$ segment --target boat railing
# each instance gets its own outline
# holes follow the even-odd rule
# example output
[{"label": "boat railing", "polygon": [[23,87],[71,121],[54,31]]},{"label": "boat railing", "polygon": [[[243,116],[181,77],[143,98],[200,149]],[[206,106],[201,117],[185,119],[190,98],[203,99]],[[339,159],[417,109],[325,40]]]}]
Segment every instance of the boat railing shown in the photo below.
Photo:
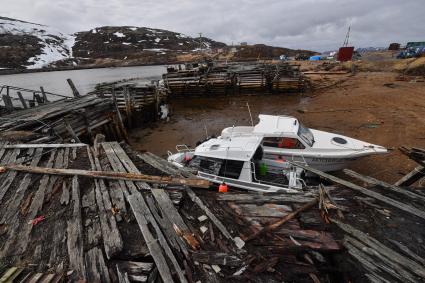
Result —
[{"label": "boat railing", "polygon": [[185,144],[179,144],[181,145],[176,145],[176,149],[178,153],[185,152],[194,152],[195,150],[190,148]]}]

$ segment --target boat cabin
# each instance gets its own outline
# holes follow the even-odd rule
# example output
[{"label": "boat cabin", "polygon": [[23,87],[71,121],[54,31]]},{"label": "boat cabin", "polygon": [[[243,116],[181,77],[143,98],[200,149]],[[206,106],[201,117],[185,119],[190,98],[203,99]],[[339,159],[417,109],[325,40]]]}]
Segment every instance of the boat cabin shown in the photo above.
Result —
[{"label": "boat cabin", "polygon": [[314,146],[314,136],[310,129],[302,125],[296,118],[288,116],[259,115],[259,123],[252,127],[242,126],[225,128],[221,133],[221,137],[228,138],[251,135],[262,137],[262,146],[268,147],[292,149],[303,149]]},{"label": "boat cabin", "polygon": [[212,182],[219,183],[225,182],[229,185],[241,188],[259,191],[278,191],[297,192],[291,188],[300,188],[301,184],[297,178],[297,174],[289,174],[291,168],[288,163],[288,175],[281,170],[280,174],[268,173],[266,168],[259,174],[261,166],[266,166],[262,163],[263,151],[261,144],[262,142],[262,137],[256,136],[242,136],[227,139],[219,138],[214,138],[207,141],[198,146],[193,154],[192,159],[188,162],[188,166],[198,170],[199,176]]}]

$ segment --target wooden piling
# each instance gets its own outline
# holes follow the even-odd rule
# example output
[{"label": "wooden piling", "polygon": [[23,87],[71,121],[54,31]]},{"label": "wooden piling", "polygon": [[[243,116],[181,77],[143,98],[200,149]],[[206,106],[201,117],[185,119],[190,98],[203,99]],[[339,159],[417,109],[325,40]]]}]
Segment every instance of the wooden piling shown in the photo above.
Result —
[{"label": "wooden piling", "polygon": [[20,100],[22,104],[24,109],[27,109],[28,107],[25,100],[22,95],[21,92],[18,91],[17,94],[19,98],[19,100]]},{"label": "wooden piling", "polygon": [[69,77],[67,80],[67,81],[73,93],[74,97],[79,98],[77,97],[81,97],[81,96],[79,92],[73,82]]}]

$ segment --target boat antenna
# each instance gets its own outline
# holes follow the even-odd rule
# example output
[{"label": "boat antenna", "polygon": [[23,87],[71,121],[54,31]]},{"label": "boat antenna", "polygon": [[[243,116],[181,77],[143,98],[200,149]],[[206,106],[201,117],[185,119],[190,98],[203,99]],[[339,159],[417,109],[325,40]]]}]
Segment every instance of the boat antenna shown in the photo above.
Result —
[{"label": "boat antenna", "polygon": [[208,132],[206,124],[204,124],[205,134],[206,132],[206,137],[208,140],[209,135],[208,137]]},{"label": "boat antenna", "polygon": [[246,103],[250,117],[252,127],[253,125],[254,127],[253,120],[251,112],[250,107],[248,102],[246,102]]}]

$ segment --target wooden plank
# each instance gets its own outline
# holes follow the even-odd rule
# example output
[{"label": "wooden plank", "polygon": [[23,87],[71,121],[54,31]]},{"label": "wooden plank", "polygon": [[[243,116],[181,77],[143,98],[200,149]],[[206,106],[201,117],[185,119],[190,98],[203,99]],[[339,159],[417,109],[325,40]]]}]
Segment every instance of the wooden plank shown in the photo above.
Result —
[{"label": "wooden plank", "polygon": [[121,269],[126,271],[131,274],[146,274],[151,272],[154,266],[155,265],[151,262],[146,262],[128,261],[117,261],[116,263]]},{"label": "wooden plank", "polygon": [[[46,202],[50,201],[53,188],[58,180],[60,181],[58,175],[55,175],[50,177],[48,184],[46,187],[45,195],[46,193],[45,200]],[[59,149],[58,152],[53,168],[56,168],[60,170],[60,169],[64,167],[64,158],[65,150],[63,149]],[[47,168],[48,171],[51,168]]]},{"label": "wooden plank", "polygon": [[[106,190],[106,188],[103,180],[95,180],[95,197],[97,205],[99,212],[99,217],[101,226],[104,248],[108,259],[122,250],[123,244],[120,232],[119,232],[115,218],[110,209],[106,209],[105,206],[103,195],[101,190]],[[87,148],[89,158],[92,169],[96,168],[96,166],[91,153],[90,148]],[[100,187],[104,187],[103,189]]]},{"label": "wooden plank", "polygon": [[413,200],[425,202],[425,197],[417,194],[413,192],[384,182],[371,177],[362,175],[354,171],[348,169],[344,169],[343,172],[348,175],[352,177],[360,180],[369,184],[376,185],[377,185],[388,190],[405,196],[408,197]]},{"label": "wooden plank", "polygon": [[20,171],[33,173],[36,174],[63,175],[61,176],[80,176],[94,178],[108,179],[113,180],[136,181],[152,183],[172,185],[185,185],[193,187],[204,188],[209,188],[210,184],[209,181],[201,179],[191,179],[171,177],[154,176],[135,173],[114,172],[102,171],[93,171],[77,169],[65,169],[55,168],[35,167],[19,165],[8,165],[3,167],[7,170]]},{"label": "wooden plank", "polygon": [[[2,175],[0,179],[0,205],[2,202],[3,198],[8,191],[17,174],[16,173],[18,172],[6,172],[8,173]],[[23,162],[25,160],[22,157],[18,159],[17,158],[20,153],[20,149],[14,149],[7,162],[9,164],[18,164]]]},{"label": "wooden plank", "polygon": [[[238,237],[233,238],[221,221],[217,218],[214,214],[202,201],[195,193],[191,188],[187,187],[186,186],[185,190],[193,202],[197,204],[206,214],[214,224],[222,233],[225,237],[235,243],[236,247],[240,249],[244,246],[244,242]],[[150,160],[156,160],[151,165],[165,173],[171,174],[179,176],[194,176],[193,174],[183,171],[179,170],[178,168],[171,165],[166,161],[161,158],[156,156],[152,154],[149,154],[150,159],[143,159],[147,161]],[[164,166],[160,166],[159,164],[164,164]]]},{"label": "wooden plank", "polygon": [[43,87],[41,86],[40,85],[40,89],[44,102],[46,103],[50,101],[48,99],[46,93]]},{"label": "wooden plank", "polygon": [[162,279],[165,282],[174,282],[171,271],[167,263],[164,255],[158,240],[154,238],[154,237],[149,229],[149,225],[151,222],[146,219],[147,209],[148,211],[147,205],[143,205],[144,200],[142,200],[142,196],[135,193],[126,197],[129,203],[146,243],[158,269]]},{"label": "wooden plank", "polygon": [[55,214],[56,221],[52,224],[54,225],[53,232],[53,239],[48,239],[46,236],[43,240],[43,249],[48,250],[50,247],[50,255],[48,263],[50,267],[50,270],[59,273],[63,272],[64,262],[63,258],[66,257],[66,248],[64,239],[66,238],[66,227],[65,218],[64,212],[60,212]]},{"label": "wooden plank", "polygon": [[425,212],[416,208],[410,206],[400,202],[378,193],[367,189],[352,183],[326,173],[308,166],[290,162],[292,164],[313,173],[318,175],[333,182],[338,183],[346,187],[363,194],[376,199],[389,205],[395,207],[412,215],[425,219]]},{"label": "wooden plank", "polygon": [[186,224],[183,219],[180,215],[178,211],[173,204],[169,196],[164,190],[160,189],[152,189],[151,191],[160,208],[162,213],[169,219],[171,223],[175,224],[181,231],[186,232],[190,232],[189,228]]},{"label": "wooden plank", "polygon": [[63,205],[68,205],[69,203],[69,201],[70,195],[68,186],[66,182],[63,182],[62,185],[62,193],[60,199],[60,203]]},{"label": "wooden plank", "polygon": [[117,265],[115,265],[117,273],[118,281],[118,283],[130,283],[130,280],[129,280],[127,272],[122,272],[119,266]]},{"label": "wooden plank", "polygon": [[346,236],[344,239],[344,245],[350,246],[348,243],[360,250],[363,254],[367,254],[371,258],[373,259],[375,265],[379,268],[385,271],[403,282],[407,282],[416,283],[417,281],[414,274],[407,270],[396,262],[389,258],[387,258],[383,255],[379,251],[365,245],[360,242],[352,237]]},{"label": "wooden plank", "polygon": [[86,147],[87,145],[88,144],[80,143],[72,143],[68,144],[64,143],[66,144],[21,144],[5,145],[4,148],[7,149],[21,149],[40,148],[57,148],[55,149],[61,148],[65,148]]},{"label": "wooden plank", "polygon": [[173,176],[183,176],[189,178],[196,178],[196,175],[191,172],[191,171],[184,168],[177,168],[167,161],[149,152],[147,152],[142,154],[138,154],[136,155],[146,163],[163,172]]},{"label": "wooden plank", "polygon": [[76,271],[78,280],[85,280],[84,252],[83,239],[82,221],[81,214],[80,193],[80,189],[77,175],[72,180],[72,198],[73,208],[72,217],[67,223],[67,246],[69,258],[69,267]]},{"label": "wooden plank", "polygon": [[25,283],[35,283],[39,282],[41,278],[42,278],[44,274],[42,273],[38,273],[34,274],[31,278],[29,278],[28,282]]},{"label": "wooden plank", "polygon": [[12,280],[14,279],[10,280],[13,275],[19,270],[18,267],[12,267],[8,269],[6,269],[8,270],[4,273],[0,279],[0,282],[5,282],[14,281]]},{"label": "wooden plank", "polygon": [[384,257],[389,261],[396,263],[401,266],[405,269],[410,270],[411,273],[416,274],[421,277],[425,279],[425,267],[416,262],[405,257],[384,245],[379,241],[371,237],[349,225],[334,219],[332,219],[332,223],[336,224],[339,228],[348,233],[367,246],[373,249]]},{"label": "wooden plank", "polygon": [[310,202],[305,204],[294,211],[286,215],[279,220],[270,224],[267,226],[261,229],[249,236],[246,240],[247,241],[254,239],[263,234],[275,230],[280,227],[284,224],[298,215],[298,214],[311,208],[318,204],[318,199],[316,198]]},{"label": "wooden plank", "polygon": [[[179,278],[180,282],[185,283],[187,282],[183,271],[168,244],[160,228],[150,210],[145,200],[141,194],[135,187],[133,182],[133,185],[130,184],[130,194],[125,195],[131,207],[148,247],[164,282],[173,282],[170,270],[165,259],[164,252],[171,262]],[[108,154],[108,158],[113,161],[111,164],[115,170],[124,171],[127,169],[130,173],[138,173],[140,172],[118,144],[119,143],[103,143],[102,145]],[[112,153],[119,153],[119,160],[123,164],[118,164],[114,159]],[[154,238],[149,229],[149,225],[152,225],[158,239]],[[138,181],[136,184],[144,188],[149,186]],[[122,165],[125,164],[126,168]]]},{"label": "wooden plank", "polygon": [[108,283],[112,281],[109,276],[109,272],[104,259],[102,252],[99,248],[95,247],[86,252],[85,257],[85,266],[86,276],[87,282],[104,282]]},{"label": "wooden plank", "polygon": [[13,111],[14,109],[14,107],[12,101],[10,97],[6,95],[3,95],[2,98],[5,105],[5,108],[9,111]]},{"label": "wooden plank", "polygon": [[123,119],[122,118],[121,113],[118,107],[115,93],[115,89],[112,89],[112,95],[113,101],[115,108],[116,114],[117,112],[118,124],[119,128],[123,134],[124,137],[127,143],[129,141],[127,131],[124,125]]},{"label": "wooden plank", "polygon": [[405,186],[409,186],[413,184],[425,176],[425,169],[423,166],[419,165],[416,167],[410,172],[401,178],[396,182],[395,181],[394,186],[399,186],[397,187]]},{"label": "wooden plank", "polygon": [[22,93],[18,91],[17,94],[20,101],[24,109],[28,109],[28,106],[25,100],[22,95]]},{"label": "wooden plank", "polygon": [[75,142],[80,143],[81,143],[81,142],[78,136],[70,124],[67,120],[68,119],[64,119],[63,122],[65,125],[65,127],[69,135],[73,138]]},{"label": "wooden plank", "polygon": [[233,238],[229,231],[226,228],[223,224],[214,214],[202,201],[195,193],[193,190],[187,187],[186,191],[192,201],[198,205],[201,208],[214,224],[221,232],[225,237],[235,243],[235,246],[239,249],[240,249],[246,244],[238,237]]},{"label": "wooden plank", "polygon": [[245,263],[240,258],[234,255],[229,254],[220,252],[210,251],[195,251],[193,252],[192,253],[192,257],[193,261],[195,261],[211,265],[220,265],[236,267],[243,265]]},{"label": "wooden plank", "polygon": [[[179,265],[178,262],[170,248],[159,226],[151,212],[144,198],[137,189],[135,185],[136,184],[144,189],[149,186],[140,182],[129,184],[126,182],[129,186],[130,194],[126,194],[127,199],[131,207],[150,251],[157,253],[156,263],[164,282],[168,282],[166,278],[170,277],[168,264],[163,265],[165,258],[162,252],[161,247],[171,262],[179,278],[180,282],[187,282],[182,269]],[[126,171],[126,169],[131,173],[135,174],[140,172],[127,155],[118,143],[103,143],[104,150],[109,152],[108,159],[113,160],[113,153],[117,154],[116,156],[120,162],[114,162],[116,167],[115,170]],[[158,238],[159,244],[158,245],[149,246],[149,242],[153,240],[153,236],[149,230],[149,224],[152,225]],[[158,261],[161,266],[159,268],[157,261]],[[142,208],[143,214],[140,213]],[[133,204],[130,202],[130,198]],[[140,214],[137,217],[136,214]]]},{"label": "wooden plank", "polygon": [[[43,205],[46,191],[49,181],[50,177],[48,175],[44,175],[40,180],[38,188],[33,198],[30,206],[25,220],[21,226],[17,236],[16,243],[14,246],[9,246],[13,251],[14,254],[19,254],[25,252],[33,225],[28,225],[27,223],[35,218],[41,209]],[[46,165],[48,168],[53,166],[54,161],[56,154],[55,148],[51,153],[48,161]],[[13,241],[8,241],[6,245],[11,245]],[[9,249],[3,249],[6,251]]]},{"label": "wooden plank", "polygon": [[81,97],[81,96],[75,85],[71,79],[69,78],[68,77],[67,82],[69,85],[75,98],[77,98]]},{"label": "wooden plank", "polygon": [[194,246],[194,250],[198,248],[199,244],[196,240],[192,235],[188,233],[184,234],[179,230],[177,226],[173,227],[173,225],[166,216],[161,213],[161,211],[152,195],[145,195],[144,197],[152,215],[165,236],[170,246],[175,250],[180,252],[187,258],[189,257],[189,253],[188,248],[185,242],[183,242],[182,238],[185,238],[185,235],[190,235],[191,238],[195,239],[196,242]]}]

